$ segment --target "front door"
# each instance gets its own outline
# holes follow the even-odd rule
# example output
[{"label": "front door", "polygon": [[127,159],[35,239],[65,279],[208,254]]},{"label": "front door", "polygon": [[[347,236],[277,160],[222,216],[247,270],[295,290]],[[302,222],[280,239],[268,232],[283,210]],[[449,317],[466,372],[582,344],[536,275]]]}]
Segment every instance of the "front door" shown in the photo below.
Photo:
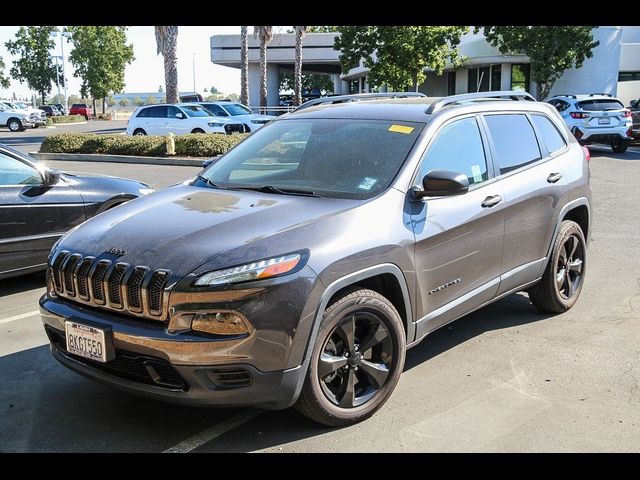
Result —
[{"label": "front door", "polygon": [[469,191],[463,195],[443,197],[428,197],[420,203],[410,205],[416,241],[415,258],[418,298],[417,312],[419,336],[463,315],[493,298],[498,288],[501,266],[505,214],[502,188],[493,178],[488,157],[488,150],[475,115],[448,122],[439,130],[423,158],[415,183],[421,186],[421,179],[431,170],[449,170],[465,174],[470,184]]}]

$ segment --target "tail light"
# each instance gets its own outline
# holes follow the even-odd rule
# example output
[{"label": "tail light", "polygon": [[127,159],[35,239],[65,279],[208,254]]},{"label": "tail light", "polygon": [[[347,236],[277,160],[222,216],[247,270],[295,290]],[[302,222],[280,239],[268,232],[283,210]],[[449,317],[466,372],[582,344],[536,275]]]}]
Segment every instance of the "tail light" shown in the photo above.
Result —
[{"label": "tail light", "polygon": [[585,158],[588,164],[590,161],[591,157],[589,149],[585,146],[582,146],[583,151],[585,156]]},{"label": "tail light", "polygon": [[623,116],[627,118],[632,116],[631,111],[627,109],[623,111],[625,112],[624,113]]},{"label": "tail light", "polygon": [[590,117],[590,115],[586,113],[580,112],[570,112],[570,116],[575,119],[585,119]]},{"label": "tail light", "polygon": [[626,133],[627,137],[632,137],[633,135],[633,130],[631,126],[627,131]]}]

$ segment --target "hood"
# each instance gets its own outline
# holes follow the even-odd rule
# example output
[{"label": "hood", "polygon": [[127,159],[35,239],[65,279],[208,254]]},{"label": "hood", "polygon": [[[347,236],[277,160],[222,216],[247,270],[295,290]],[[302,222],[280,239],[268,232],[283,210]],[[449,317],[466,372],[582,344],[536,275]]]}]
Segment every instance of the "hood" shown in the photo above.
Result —
[{"label": "hood", "polygon": [[[103,252],[109,249],[118,249],[127,252],[117,260],[134,265],[145,265],[153,269],[165,268],[182,277],[222,253],[257,243],[264,245],[269,238],[337,214],[356,205],[358,201],[269,194],[247,191],[231,191],[183,185],[177,185],[127,203],[115,209],[107,211],[86,222],[63,238],[59,248],[90,255],[110,257]],[[278,250],[265,254],[274,255],[284,253]],[[287,245],[291,250],[296,249],[297,245]],[[246,258],[247,262],[258,258]],[[260,247],[260,256],[265,253]],[[272,248],[286,248],[281,245]]]}]

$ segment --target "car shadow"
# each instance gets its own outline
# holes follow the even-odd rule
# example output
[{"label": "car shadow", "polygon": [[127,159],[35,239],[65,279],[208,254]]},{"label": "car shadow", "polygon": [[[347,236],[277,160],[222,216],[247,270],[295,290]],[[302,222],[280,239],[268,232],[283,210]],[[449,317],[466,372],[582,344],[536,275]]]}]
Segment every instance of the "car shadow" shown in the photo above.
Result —
[{"label": "car shadow", "polygon": [[[68,370],[53,359],[46,344],[0,357],[0,384],[12,386],[0,391],[0,429],[3,433],[2,451],[59,452],[160,452],[246,411],[242,409],[213,409],[179,406],[124,393],[84,378]],[[513,295],[469,315],[431,334],[422,343],[408,351],[405,370],[409,370],[438,355],[487,331],[512,327],[542,320],[548,317],[537,312],[524,294]],[[328,433],[334,429],[319,425],[297,413],[293,408],[282,411],[263,411],[244,423],[197,448],[194,452],[244,452],[268,449],[281,449],[281,445]]]},{"label": "car shadow", "polygon": [[[628,150],[623,153],[613,153],[610,148],[606,147],[596,147],[590,146],[589,149],[591,156],[592,160],[605,157],[610,159],[628,161],[635,161],[640,160],[640,152],[633,150]],[[639,149],[638,145],[629,147],[632,148]]]},{"label": "car shadow", "polygon": [[0,298],[13,294],[45,287],[46,285],[46,279],[45,272],[44,271],[26,275],[0,280]]}]

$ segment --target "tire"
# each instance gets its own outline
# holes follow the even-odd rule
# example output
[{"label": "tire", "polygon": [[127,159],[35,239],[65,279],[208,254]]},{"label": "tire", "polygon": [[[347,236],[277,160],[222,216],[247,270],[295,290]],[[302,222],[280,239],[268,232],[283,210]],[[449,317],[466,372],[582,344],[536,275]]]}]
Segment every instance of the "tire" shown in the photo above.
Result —
[{"label": "tire", "polygon": [[87,121],[88,123],[89,119],[89,116],[87,115],[83,116],[85,117],[85,121]]},{"label": "tire", "polygon": [[11,132],[16,132],[24,130],[24,128],[22,125],[21,121],[17,118],[9,118],[7,122],[7,126]]},{"label": "tire", "polygon": [[139,128],[135,130],[134,129],[133,136],[146,136],[147,134],[143,129]]},{"label": "tire", "polygon": [[36,125],[38,124],[34,125],[33,124],[32,128],[35,129],[39,128],[40,125]]},{"label": "tire", "polygon": [[192,134],[203,134],[205,133],[204,130],[200,129],[201,128],[197,128],[191,131]]},{"label": "tire", "polygon": [[629,145],[629,142],[619,140],[615,140],[611,145],[611,148],[614,153],[625,153]]},{"label": "tire", "polygon": [[[373,415],[387,400],[395,388],[404,367],[406,343],[403,321],[391,302],[378,293],[367,289],[352,289],[340,297],[325,310],[312,353],[311,360],[300,396],[294,407],[302,414],[319,423],[334,427],[349,425],[359,422]],[[328,372],[321,379],[319,371]]]},{"label": "tire", "polygon": [[540,312],[561,313],[568,310],[576,303],[582,288],[586,271],[586,242],[582,231],[579,225],[572,221],[563,221],[555,240],[551,255],[540,282],[528,291],[531,302]]}]

